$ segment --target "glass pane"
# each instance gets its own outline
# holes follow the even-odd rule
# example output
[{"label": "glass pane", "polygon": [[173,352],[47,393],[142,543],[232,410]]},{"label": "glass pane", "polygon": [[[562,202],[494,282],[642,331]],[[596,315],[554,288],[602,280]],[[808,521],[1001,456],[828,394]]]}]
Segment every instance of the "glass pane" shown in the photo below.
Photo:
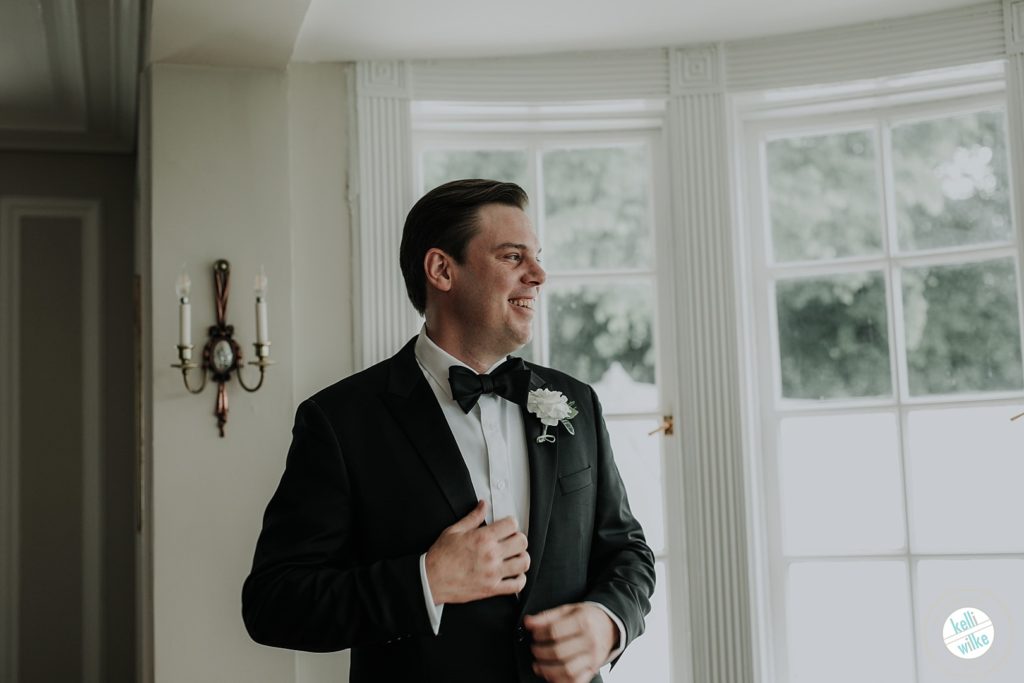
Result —
[{"label": "glass pane", "polygon": [[903,276],[903,297],[909,386],[911,395],[1018,389],[1024,386],[1022,371],[1018,317],[1016,277],[1012,258],[970,264],[906,269]]},{"label": "glass pane", "polygon": [[516,183],[528,191],[527,182],[528,156],[526,150],[428,150],[423,153],[423,193],[451,180],[470,178],[483,178]]},{"label": "glass pane", "polygon": [[905,550],[903,491],[896,415],[891,413],[874,413],[805,417],[784,419],[780,425],[779,478],[783,552],[787,555],[879,554]]},{"label": "glass pane", "polygon": [[546,305],[550,345],[551,366],[594,386],[606,412],[655,412],[658,406],[655,378],[655,352],[653,338],[654,284],[648,281],[610,285],[550,285]]},{"label": "glass pane", "polygon": [[[998,559],[924,560],[917,562],[915,576],[916,631],[920,681],[930,683],[963,683],[967,681],[990,683],[1018,683],[1024,680],[1024,648],[1020,645],[1024,637],[1024,584],[1021,579],[1024,574],[1024,559]],[[988,651],[976,659],[959,659],[945,648],[942,628],[951,614],[967,606],[981,610],[991,619],[993,630],[992,644]]]},{"label": "glass pane", "polygon": [[643,145],[586,149],[563,149],[546,152],[543,156],[545,211],[544,250],[545,264],[550,270],[631,267],[644,268],[652,265],[650,186],[651,168],[648,149]]},{"label": "glass pane", "polygon": [[665,562],[656,562],[657,585],[651,601],[652,608],[645,620],[646,630],[638,639],[631,643],[614,668],[610,670],[606,667],[601,674],[606,683],[669,683],[670,677],[672,652],[669,627],[668,590]]},{"label": "glass pane", "polygon": [[910,596],[907,567],[903,561],[854,561],[848,562],[803,562],[792,564],[788,570],[786,617],[789,660],[789,682],[860,683],[867,681],[915,682]]},{"label": "glass pane", "polygon": [[766,146],[768,197],[774,259],[778,262],[825,259],[877,253],[882,249],[882,227],[877,173],[875,136],[870,130],[825,135],[787,138],[770,141]]},{"label": "glass pane", "polygon": [[990,111],[899,125],[892,129],[893,161],[897,223],[900,247],[905,250],[935,248],[1011,239],[1008,167],[1004,114],[1000,111]]},{"label": "glass pane", "polygon": [[625,484],[631,510],[642,526],[648,543],[656,554],[664,552],[665,542],[660,445],[660,435],[647,435],[657,424],[654,417],[642,420],[608,420],[607,424],[616,463]]},{"label": "glass pane", "polygon": [[1002,405],[989,407],[917,410],[908,415],[907,477],[911,552],[928,554],[1024,552],[1024,496],[1020,493],[1024,478],[1024,425],[1008,419],[1020,410],[1017,406]]},{"label": "glass pane", "polygon": [[817,399],[878,396],[891,395],[885,283],[881,272],[868,272],[848,275],[784,280],[776,284],[782,395],[787,398]]}]

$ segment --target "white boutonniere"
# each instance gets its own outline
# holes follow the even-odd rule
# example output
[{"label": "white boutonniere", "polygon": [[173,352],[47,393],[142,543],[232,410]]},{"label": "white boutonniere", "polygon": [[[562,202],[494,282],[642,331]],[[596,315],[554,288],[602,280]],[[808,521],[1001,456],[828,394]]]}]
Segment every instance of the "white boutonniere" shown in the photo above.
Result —
[{"label": "white boutonniere", "polygon": [[537,443],[554,442],[556,437],[552,434],[548,434],[548,427],[562,424],[570,435],[575,435],[575,430],[570,421],[578,414],[574,402],[570,402],[562,392],[545,389],[536,389],[529,392],[527,400],[527,411],[539,418],[544,427],[543,433],[536,438]]}]

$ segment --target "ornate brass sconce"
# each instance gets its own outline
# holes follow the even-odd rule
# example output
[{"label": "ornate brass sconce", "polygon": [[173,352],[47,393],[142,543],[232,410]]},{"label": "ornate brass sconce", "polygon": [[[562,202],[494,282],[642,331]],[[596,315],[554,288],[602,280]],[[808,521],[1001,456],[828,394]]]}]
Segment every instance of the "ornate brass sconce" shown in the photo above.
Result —
[{"label": "ornate brass sconce", "polygon": [[[228,398],[225,386],[234,372],[242,388],[248,392],[256,392],[263,384],[266,368],[275,362],[269,359],[270,342],[267,338],[267,314],[265,297],[267,281],[262,271],[256,279],[256,302],[257,340],[254,344],[256,359],[248,363],[259,367],[259,379],[255,386],[247,385],[242,376],[243,357],[240,346],[233,337],[234,327],[226,323],[226,313],[230,284],[230,264],[223,258],[214,263],[213,271],[215,290],[216,324],[208,328],[208,338],[204,346],[201,365],[192,361],[191,328],[189,295],[191,283],[184,269],[179,277],[176,290],[179,300],[179,318],[180,322],[178,352],[180,362],[171,366],[181,369],[185,386],[190,393],[197,394],[204,390],[208,375],[218,385],[215,411],[220,436],[224,437],[228,411]],[[201,368],[201,380],[198,387],[193,388],[189,381],[190,370]]]}]

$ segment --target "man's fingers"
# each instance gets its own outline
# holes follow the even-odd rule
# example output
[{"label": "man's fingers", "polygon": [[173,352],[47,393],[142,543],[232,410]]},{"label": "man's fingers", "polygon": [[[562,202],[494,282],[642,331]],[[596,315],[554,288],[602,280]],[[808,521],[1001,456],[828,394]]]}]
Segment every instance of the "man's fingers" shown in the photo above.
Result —
[{"label": "man's fingers", "polygon": [[533,663],[533,669],[536,674],[548,681],[568,681],[572,682],[579,681],[589,681],[596,674],[596,670],[589,665],[585,656],[577,656],[568,661],[553,663],[537,661]]},{"label": "man's fingers", "polygon": [[531,651],[537,661],[543,663],[553,663],[564,662],[587,653],[588,641],[578,633],[577,635],[563,640],[543,642],[535,642],[531,647]]},{"label": "man's fingers", "polygon": [[470,531],[480,526],[485,520],[487,505],[486,501],[481,499],[473,510],[454,524],[448,527],[448,531],[458,533]]},{"label": "man's fingers", "polygon": [[[572,604],[565,604],[539,613],[535,615],[527,615],[524,619],[524,625],[533,633],[535,640],[537,637],[536,630],[547,629],[554,623],[559,621],[569,614],[576,607]],[[551,638],[545,638],[542,640],[548,640]]]},{"label": "man's fingers", "polygon": [[495,521],[487,527],[489,533],[493,534],[498,540],[503,540],[518,533],[519,527],[517,519],[513,516],[508,516]]},{"label": "man's fingers", "polygon": [[499,582],[496,588],[496,594],[505,595],[517,594],[523,590],[526,584],[526,578],[525,573],[504,578]]},{"label": "man's fingers", "polygon": [[528,540],[525,534],[518,532],[505,538],[498,542],[499,548],[503,557],[510,557],[521,554],[527,550],[528,546]]},{"label": "man's fingers", "polygon": [[524,552],[517,555],[505,559],[502,565],[502,571],[505,576],[512,576],[526,573],[529,568],[531,560],[528,553]]}]

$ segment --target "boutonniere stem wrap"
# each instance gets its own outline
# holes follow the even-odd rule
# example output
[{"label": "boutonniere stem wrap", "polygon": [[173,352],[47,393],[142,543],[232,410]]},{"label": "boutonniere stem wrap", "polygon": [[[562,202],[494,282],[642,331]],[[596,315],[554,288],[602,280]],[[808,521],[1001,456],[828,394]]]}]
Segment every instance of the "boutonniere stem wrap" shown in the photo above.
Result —
[{"label": "boutonniere stem wrap", "polygon": [[536,438],[537,443],[553,443],[556,439],[555,434],[548,434],[548,428],[561,423],[570,435],[574,435],[575,431],[571,421],[578,413],[574,403],[569,401],[565,395],[560,392],[546,389],[536,389],[529,392],[527,399],[527,411],[539,418],[544,427],[543,433]]}]

